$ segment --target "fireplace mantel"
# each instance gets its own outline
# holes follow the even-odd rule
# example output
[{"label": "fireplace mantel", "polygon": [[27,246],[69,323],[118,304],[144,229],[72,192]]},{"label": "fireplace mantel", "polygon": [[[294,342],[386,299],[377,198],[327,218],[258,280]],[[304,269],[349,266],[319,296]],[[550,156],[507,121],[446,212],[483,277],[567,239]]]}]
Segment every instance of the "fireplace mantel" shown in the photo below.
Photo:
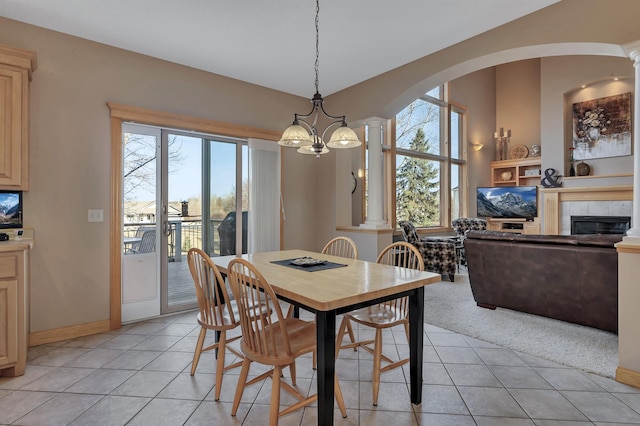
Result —
[{"label": "fireplace mantel", "polygon": [[543,234],[550,235],[558,235],[560,232],[560,203],[567,201],[628,201],[633,200],[633,185],[624,185],[622,186],[577,187],[540,188],[539,192],[542,199],[543,213],[544,222],[543,225]]}]

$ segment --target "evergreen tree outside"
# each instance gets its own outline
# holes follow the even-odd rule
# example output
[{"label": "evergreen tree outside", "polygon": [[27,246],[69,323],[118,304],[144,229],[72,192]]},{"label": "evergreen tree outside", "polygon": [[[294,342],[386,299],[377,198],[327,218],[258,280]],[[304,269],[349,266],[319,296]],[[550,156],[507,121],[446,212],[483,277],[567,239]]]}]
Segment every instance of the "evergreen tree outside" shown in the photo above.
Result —
[{"label": "evergreen tree outside", "polygon": [[[402,159],[396,173],[396,217],[398,221],[407,220],[418,226],[430,226],[439,223],[440,210],[439,206],[440,200],[439,163],[418,157],[402,156],[398,155],[396,159]],[[430,146],[423,129],[419,127],[409,145],[410,150],[424,153],[429,152]]]}]

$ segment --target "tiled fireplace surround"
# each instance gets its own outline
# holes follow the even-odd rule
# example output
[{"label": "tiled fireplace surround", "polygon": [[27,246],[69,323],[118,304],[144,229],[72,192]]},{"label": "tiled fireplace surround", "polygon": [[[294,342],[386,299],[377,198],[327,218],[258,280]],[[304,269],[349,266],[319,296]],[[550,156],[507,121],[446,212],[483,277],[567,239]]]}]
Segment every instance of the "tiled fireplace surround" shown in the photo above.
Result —
[{"label": "tiled fireplace surround", "polygon": [[607,216],[632,216],[632,185],[624,186],[565,188],[545,188],[540,190],[543,206],[543,224],[544,234],[551,235],[559,234],[570,235],[571,225],[570,220],[572,215]]},{"label": "tiled fireplace surround", "polygon": [[571,216],[631,216],[632,208],[632,201],[567,201],[560,204],[560,234],[568,236],[571,232]]}]

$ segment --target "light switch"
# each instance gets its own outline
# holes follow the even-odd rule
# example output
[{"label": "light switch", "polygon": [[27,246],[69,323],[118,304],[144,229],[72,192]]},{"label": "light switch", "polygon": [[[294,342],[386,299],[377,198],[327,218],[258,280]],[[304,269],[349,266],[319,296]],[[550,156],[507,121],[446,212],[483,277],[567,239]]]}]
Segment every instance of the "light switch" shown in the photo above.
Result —
[{"label": "light switch", "polygon": [[89,209],[88,212],[88,222],[103,222],[103,210],[101,209]]}]

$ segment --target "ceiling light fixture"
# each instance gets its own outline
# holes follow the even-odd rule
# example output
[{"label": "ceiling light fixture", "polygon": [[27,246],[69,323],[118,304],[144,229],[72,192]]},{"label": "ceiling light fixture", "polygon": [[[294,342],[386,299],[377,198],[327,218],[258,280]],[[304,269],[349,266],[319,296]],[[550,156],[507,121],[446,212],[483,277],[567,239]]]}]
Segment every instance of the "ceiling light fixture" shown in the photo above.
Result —
[{"label": "ceiling light fixture", "polygon": [[[317,159],[322,154],[328,153],[330,148],[352,148],[360,146],[361,142],[356,134],[346,123],[346,116],[334,116],[327,113],[323,106],[324,101],[319,92],[319,0],[316,0],[316,15],[315,19],[316,39],[315,78],[315,86],[316,92],[311,100],[313,106],[311,111],[307,114],[299,114],[295,113],[293,123],[284,132],[277,144],[287,147],[297,147],[300,154],[315,154]],[[332,120],[320,134],[316,126],[318,121],[319,111]],[[325,143],[324,138],[329,129],[335,126],[339,125],[332,134],[328,143]],[[313,116],[312,122],[305,120]]]}]

